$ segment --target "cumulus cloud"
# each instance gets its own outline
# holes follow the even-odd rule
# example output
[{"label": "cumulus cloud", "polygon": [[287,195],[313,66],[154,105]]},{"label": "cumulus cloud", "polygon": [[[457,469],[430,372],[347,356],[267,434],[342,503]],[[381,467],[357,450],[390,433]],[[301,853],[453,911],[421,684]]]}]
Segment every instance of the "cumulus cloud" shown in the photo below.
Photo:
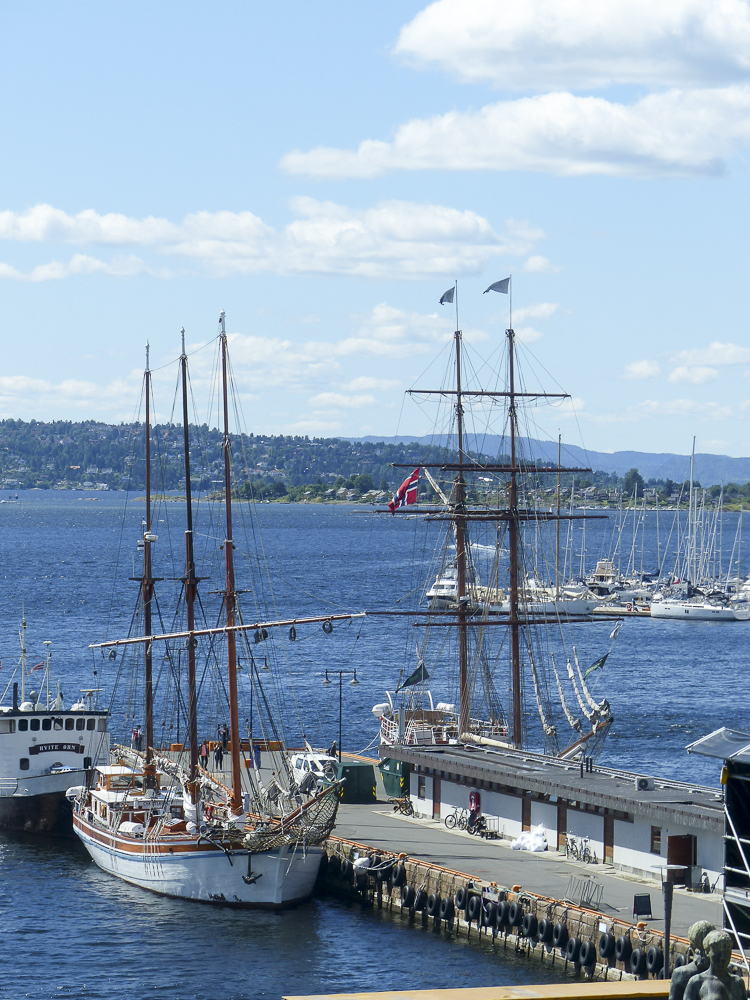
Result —
[{"label": "cumulus cloud", "polygon": [[342,389],[353,392],[371,390],[376,390],[385,391],[399,388],[402,384],[398,380],[388,379],[381,379],[365,376],[360,376],[353,379],[341,387]]},{"label": "cumulus cloud", "polygon": [[89,381],[69,379],[56,383],[48,380],[19,375],[0,377],[0,418],[18,417],[19,413],[35,414],[45,412],[51,415],[63,414],[84,415],[101,414],[108,418],[123,419],[132,419],[133,407],[137,401],[142,377],[140,372],[135,372],[130,378],[115,380],[104,386]]},{"label": "cumulus cloud", "polygon": [[294,151],[282,157],[281,166],[290,173],[326,178],[375,177],[396,170],[532,170],[567,176],[598,174],[614,176],[713,175],[723,172],[727,159],[744,149],[750,139],[750,85],[738,84],[722,88],[694,90],[673,89],[644,96],[629,106],[599,97],[557,92],[496,103],[474,111],[451,111],[446,114],[411,121],[399,127],[392,141],[366,140],[355,150],[318,147],[308,152]]},{"label": "cumulus cloud", "polygon": [[348,396],[340,393],[330,392],[324,392],[316,395],[309,400],[310,404],[316,409],[336,409],[340,408],[351,409],[359,409],[376,404],[375,396],[365,394],[353,396]]},{"label": "cumulus cloud", "polygon": [[541,302],[514,310],[514,317],[518,322],[522,322],[528,319],[546,319],[551,317],[560,308],[558,303]]},{"label": "cumulus cloud", "polygon": [[671,356],[673,361],[688,366],[700,366],[704,365],[717,366],[727,366],[750,363],[750,348],[729,343],[713,342],[706,348],[689,349],[677,352]]},{"label": "cumulus cloud", "polygon": [[660,366],[657,361],[649,360],[641,360],[626,365],[625,370],[625,378],[632,380],[639,380],[658,376],[661,372]]},{"label": "cumulus cloud", "polygon": [[705,366],[680,366],[673,370],[668,377],[668,381],[674,383],[685,382],[683,383],[702,384],[715,380],[718,376],[718,369]]},{"label": "cumulus cloud", "polygon": [[401,30],[395,49],[396,54],[418,65],[437,65],[468,83],[487,82],[508,89],[530,90],[564,88],[593,89],[613,84],[661,86],[729,83],[744,79],[750,66],[750,10],[743,0],[613,0],[593,5],[587,0],[526,0],[519,4],[498,3],[494,0],[440,0],[429,5]]},{"label": "cumulus cloud", "polygon": [[[215,276],[270,272],[278,274],[340,274],[374,278],[418,278],[479,272],[487,262],[499,256],[525,257],[545,234],[527,221],[506,220],[505,231],[498,233],[487,219],[472,211],[404,201],[385,201],[367,209],[353,209],[331,202],[299,197],[292,200],[291,207],[296,216],[284,229],[274,229],[250,212],[200,212],[187,216],[179,225],[160,218],[132,219],[119,215],[100,215],[91,210],[73,215],[43,204],[25,212],[0,212],[0,240],[30,242],[56,242],[95,245],[139,245],[165,257],[186,261]],[[123,277],[146,273],[167,278],[171,272],[132,256],[115,256],[109,263],[85,254],[76,254],[68,263],[46,263],[24,273],[9,264],[0,264],[0,278],[33,281],[54,280],[78,274],[102,273]]]}]

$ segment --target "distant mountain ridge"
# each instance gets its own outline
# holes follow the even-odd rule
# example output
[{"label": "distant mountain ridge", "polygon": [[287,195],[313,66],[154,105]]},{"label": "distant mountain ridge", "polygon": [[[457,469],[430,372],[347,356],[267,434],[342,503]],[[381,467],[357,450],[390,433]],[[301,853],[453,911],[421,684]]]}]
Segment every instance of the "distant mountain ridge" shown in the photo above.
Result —
[{"label": "distant mountain ridge", "polygon": [[[605,453],[584,449],[574,445],[562,444],[562,464],[581,466],[622,476],[635,467],[645,479],[669,479],[681,483],[689,478],[690,455],[628,451]],[[728,456],[700,453],[695,456],[694,477],[703,487],[730,482],[743,484],[750,480],[750,457],[735,458]],[[455,448],[455,435],[378,437],[370,435],[347,440],[370,443],[401,444],[415,443],[441,447],[450,446]],[[475,452],[492,455],[508,454],[510,440],[502,435],[467,436],[467,448]],[[526,458],[557,464],[557,442],[523,438],[520,445]]]}]

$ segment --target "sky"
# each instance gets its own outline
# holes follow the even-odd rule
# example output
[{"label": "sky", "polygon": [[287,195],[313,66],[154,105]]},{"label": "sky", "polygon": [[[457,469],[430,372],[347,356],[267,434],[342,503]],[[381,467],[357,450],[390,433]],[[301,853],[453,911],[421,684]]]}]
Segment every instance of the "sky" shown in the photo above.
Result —
[{"label": "sky", "polygon": [[146,341],[150,341],[157,415],[167,419],[173,406],[181,327],[185,328],[198,416],[207,414],[219,311],[225,309],[233,368],[248,432],[348,436],[429,433],[434,415],[404,396],[405,389],[441,378],[456,318],[439,296],[457,280],[460,323],[473,366],[502,348],[509,298],[483,291],[493,281],[513,275],[513,319],[523,360],[549,390],[570,392],[570,401],[535,412],[535,433],[600,450],[689,452],[694,435],[698,452],[750,455],[750,356],[747,247],[750,219],[746,157],[750,141],[750,3],[739,0],[608,0],[473,0],[176,4],[72,3],[1,6],[0,114],[5,153],[0,158],[0,418],[131,420],[137,410]]}]

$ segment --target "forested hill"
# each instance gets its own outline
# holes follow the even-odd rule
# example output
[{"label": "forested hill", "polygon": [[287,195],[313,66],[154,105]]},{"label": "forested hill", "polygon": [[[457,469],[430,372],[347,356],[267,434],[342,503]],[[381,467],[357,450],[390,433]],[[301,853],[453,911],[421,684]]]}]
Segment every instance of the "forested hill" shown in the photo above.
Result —
[{"label": "forested hill", "polygon": [[[111,489],[144,486],[145,453],[143,425],[61,421],[49,422],[6,420],[0,422],[0,484],[5,488],[70,488],[107,485]],[[320,483],[332,486],[336,480],[364,474],[372,479],[375,488],[389,489],[407,475],[404,470],[392,468],[391,462],[413,466],[430,459],[431,447],[418,443],[389,444],[293,436],[248,435],[233,436],[233,462],[240,479],[295,485]],[[184,485],[182,426],[156,425],[152,432],[152,474],[155,489],[178,489]],[[221,433],[205,426],[191,427],[191,478],[196,488],[209,489],[222,479]],[[457,457],[441,448],[439,460],[455,461]]]}]

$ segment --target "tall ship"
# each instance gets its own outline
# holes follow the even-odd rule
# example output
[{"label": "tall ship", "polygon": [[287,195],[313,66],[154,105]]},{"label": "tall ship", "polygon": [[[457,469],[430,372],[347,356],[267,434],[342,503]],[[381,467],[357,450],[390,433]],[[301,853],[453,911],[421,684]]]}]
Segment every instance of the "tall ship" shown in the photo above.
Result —
[{"label": "tall ship", "polygon": [[[441,529],[433,551],[437,572],[424,609],[383,611],[383,615],[415,616],[416,656],[401,668],[396,685],[372,711],[380,720],[380,754],[387,758],[389,747],[466,745],[518,749],[537,744],[551,757],[599,756],[613,719],[608,699],[595,692],[619,628],[602,635],[610,617],[589,615],[596,602],[591,593],[566,586],[560,560],[560,524],[601,515],[561,511],[561,475],[582,475],[592,470],[564,465],[558,449],[557,463],[531,460],[523,455],[523,442],[529,438],[529,408],[569,399],[568,393],[532,389],[519,365],[517,337],[510,321],[503,350],[488,359],[467,356],[457,314],[451,354],[439,388],[408,390],[423,409],[430,399],[437,405],[435,444],[397,492],[385,513],[418,518]],[[481,452],[485,435],[498,433],[507,452],[492,459]],[[554,579],[542,586],[537,580],[544,545],[555,568]],[[510,278],[487,289],[510,294]],[[549,506],[549,482],[557,483],[555,505]],[[426,531],[418,545],[429,551]],[[453,302],[453,288],[441,299]]]},{"label": "tall ship", "polygon": [[[136,653],[137,667],[142,667],[145,716],[145,747],[115,745],[107,765],[97,765],[89,785],[68,791],[74,806],[74,830],[95,862],[105,871],[130,883],[168,896],[240,907],[283,908],[310,897],[323,853],[321,846],[333,827],[342,782],[322,784],[296,779],[282,744],[273,741],[274,768],[263,767],[262,754],[255,753],[251,734],[244,740],[240,728],[238,677],[240,651],[251,668],[257,696],[267,702],[249,641],[264,642],[273,628],[287,628],[291,638],[299,627],[317,626],[330,635],[334,620],[352,618],[347,614],[282,621],[244,621],[235,578],[227,333],[222,311],[218,344],[223,451],[222,540],[224,583],[220,590],[222,622],[214,627],[201,623],[195,558],[188,411],[188,372],[183,330],[181,369],[186,500],[185,563],[181,584],[184,627],[169,632],[153,627],[162,618],[156,601],[152,549],[157,540],[152,515],[149,400],[152,380],[147,356],[144,391],[146,403],[145,444],[146,505],[142,538],[143,566],[138,588],[142,634],[93,645],[105,651]],[[187,661],[187,749],[180,743],[157,749],[154,735],[155,650],[164,651],[155,662]],[[226,695],[227,726],[222,737],[230,764],[228,780],[208,766],[208,741],[199,740],[199,657],[203,656],[214,677],[214,690]]]},{"label": "tall ship", "polygon": [[71,784],[85,782],[93,767],[109,761],[108,712],[97,705],[98,689],[85,689],[66,709],[64,696],[59,682],[50,690],[50,673],[52,661],[51,641],[46,642],[46,654],[43,661],[29,668],[26,639],[27,622],[23,616],[19,636],[21,652],[17,668],[7,686],[5,694],[11,696],[10,704],[0,704],[0,830],[65,837],[73,835],[71,810],[65,792]]}]

